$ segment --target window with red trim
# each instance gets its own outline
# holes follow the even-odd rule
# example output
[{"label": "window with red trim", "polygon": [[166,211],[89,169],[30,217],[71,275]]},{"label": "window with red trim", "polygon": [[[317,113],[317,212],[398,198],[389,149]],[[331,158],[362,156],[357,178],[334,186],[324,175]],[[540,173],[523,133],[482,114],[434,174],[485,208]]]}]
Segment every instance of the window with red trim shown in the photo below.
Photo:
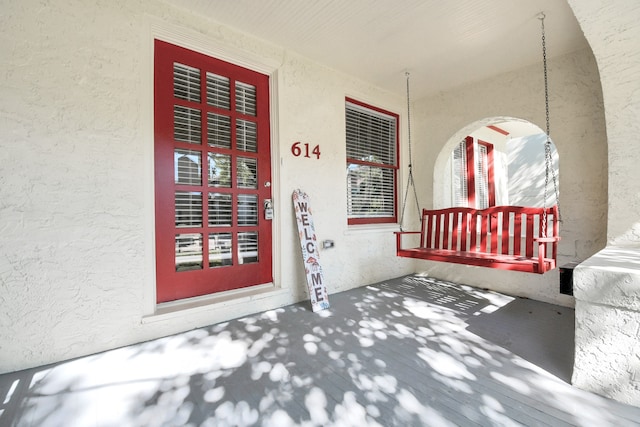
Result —
[{"label": "window with red trim", "polygon": [[397,211],[398,127],[398,115],[348,98],[345,105],[346,115],[347,191],[348,224],[392,223],[397,222]]},{"label": "window with red trim", "polygon": [[452,154],[452,182],[453,206],[463,206],[482,209],[495,205],[495,182],[493,156],[493,144],[467,136],[454,150]]}]

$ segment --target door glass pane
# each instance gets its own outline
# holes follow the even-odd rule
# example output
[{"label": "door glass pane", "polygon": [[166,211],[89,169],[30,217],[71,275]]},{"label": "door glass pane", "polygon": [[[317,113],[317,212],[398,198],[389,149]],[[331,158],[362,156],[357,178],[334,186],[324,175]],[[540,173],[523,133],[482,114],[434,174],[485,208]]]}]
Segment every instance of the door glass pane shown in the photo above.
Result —
[{"label": "door glass pane", "polygon": [[199,69],[178,63],[174,63],[174,97],[185,100],[200,103],[200,71]]},{"label": "door glass pane", "polygon": [[240,157],[237,160],[237,186],[240,188],[244,188],[257,189],[257,159]]},{"label": "door glass pane", "polygon": [[258,232],[242,232],[238,234],[238,252],[239,264],[243,264],[254,263],[258,262]]},{"label": "door glass pane", "polygon": [[178,272],[202,269],[203,258],[202,249],[202,234],[189,233],[191,234],[177,234],[175,240],[175,269]]},{"label": "door glass pane", "polygon": [[231,187],[231,157],[232,156],[214,153],[208,153],[209,162],[208,179],[209,186],[216,187],[222,187],[227,188]]},{"label": "door glass pane", "polygon": [[201,173],[202,167],[201,156],[201,152],[192,150],[180,149],[175,149],[174,154],[174,160],[175,184],[191,185],[201,185],[202,183]]},{"label": "door glass pane", "polygon": [[174,136],[175,140],[190,143],[197,144],[201,144],[201,121],[200,110],[182,106],[176,105],[174,107]]},{"label": "door glass pane", "polygon": [[236,123],[236,141],[237,139],[236,148],[239,150],[247,152],[257,152],[257,125],[256,123],[241,119],[238,119]]},{"label": "door glass pane", "polygon": [[209,112],[207,115],[207,139],[209,146],[230,149],[231,147],[231,126],[230,117]]},{"label": "door glass pane", "polygon": [[240,82],[236,82],[236,91],[235,95],[236,105],[236,111],[247,115],[256,116],[256,90],[255,86]]},{"label": "door glass pane", "polygon": [[181,228],[202,227],[202,192],[193,192],[177,191],[175,194],[175,211],[176,215],[175,222],[177,228]]},{"label": "door glass pane", "polygon": [[209,193],[208,198],[208,222],[210,227],[225,226],[232,226],[232,196],[229,194],[213,193]]},{"label": "door glass pane", "polygon": [[207,103],[212,106],[228,110],[230,109],[230,89],[229,78],[208,72],[206,73],[207,87]]},{"label": "door glass pane", "polygon": [[245,194],[239,194],[238,197],[238,225],[244,226],[248,226],[257,225],[258,222],[257,217],[258,208],[257,207],[258,199],[257,195]]},{"label": "door glass pane", "polygon": [[211,233],[209,236],[209,267],[219,267],[232,265],[232,233]]}]

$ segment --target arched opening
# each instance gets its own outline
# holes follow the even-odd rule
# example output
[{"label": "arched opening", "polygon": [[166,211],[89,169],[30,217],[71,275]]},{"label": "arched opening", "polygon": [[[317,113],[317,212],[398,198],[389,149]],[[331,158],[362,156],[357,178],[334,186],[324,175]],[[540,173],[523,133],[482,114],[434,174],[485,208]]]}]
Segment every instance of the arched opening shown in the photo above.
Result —
[{"label": "arched opening", "polygon": [[556,189],[559,183],[559,172],[557,148],[551,144],[551,162],[549,174],[546,174],[545,153],[546,134],[541,128],[527,121],[514,118],[501,117],[481,120],[466,126],[450,138],[443,147],[436,161],[434,172],[434,193],[433,208],[461,206],[483,209],[488,207],[501,205],[543,207],[557,204]]}]

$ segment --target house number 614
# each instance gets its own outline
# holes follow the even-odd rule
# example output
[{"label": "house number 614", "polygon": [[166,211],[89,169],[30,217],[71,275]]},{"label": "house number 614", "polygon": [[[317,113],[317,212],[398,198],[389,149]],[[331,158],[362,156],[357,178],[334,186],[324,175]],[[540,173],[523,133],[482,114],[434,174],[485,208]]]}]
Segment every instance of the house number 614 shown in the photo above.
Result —
[{"label": "house number 614", "polygon": [[297,157],[302,156],[309,158],[314,154],[318,160],[321,154],[320,150],[319,145],[317,145],[311,149],[308,143],[295,142],[291,147],[291,151],[293,155]]}]

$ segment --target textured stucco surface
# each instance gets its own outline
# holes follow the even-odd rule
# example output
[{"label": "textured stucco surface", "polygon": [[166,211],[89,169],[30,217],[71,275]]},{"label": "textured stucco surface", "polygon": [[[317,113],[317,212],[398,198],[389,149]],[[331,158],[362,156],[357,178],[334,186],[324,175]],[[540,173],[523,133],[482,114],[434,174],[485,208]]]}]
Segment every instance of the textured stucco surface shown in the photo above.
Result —
[{"label": "textured stucco surface", "polygon": [[640,131],[640,36],[640,3],[633,0],[616,0],[605,2],[594,0],[568,0],[594,53],[601,78],[606,119],[609,170],[608,179],[609,204],[608,209],[607,247],[576,269],[574,281],[576,304],[576,350],[573,380],[575,385],[640,407],[640,349],[638,338],[640,332],[640,196],[638,160],[640,156],[640,145],[635,142]]},{"label": "textured stucco surface", "polygon": [[594,0],[570,0],[569,3],[574,11],[597,60],[603,89],[608,141],[609,177],[609,197],[608,238],[610,242],[618,244],[640,242],[640,189],[638,185],[640,178],[640,170],[637,166],[640,155],[640,144],[634,143],[640,133],[640,81],[638,77],[640,70],[640,27],[638,23],[640,16],[640,3],[634,0],[617,0],[605,2]]},{"label": "textured stucco surface", "polygon": [[575,312],[576,319],[574,368],[572,383],[581,388],[627,403],[640,406],[640,313],[640,248],[626,245],[622,247],[607,247],[576,268],[574,272],[574,294],[576,299]]},{"label": "textured stucco surface", "polygon": [[575,364],[572,381],[575,386],[612,398],[624,403],[640,406],[640,344],[637,337],[640,332],[640,324],[637,312],[613,307],[590,304],[577,300],[575,309],[576,313]]},{"label": "textured stucco surface", "polygon": [[[71,358],[178,332],[307,299],[304,271],[301,265],[291,201],[292,190],[299,187],[310,194],[318,239],[334,239],[336,247],[321,254],[325,278],[330,293],[412,272],[411,263],[394,258],[393,227],[366,233],[352,233],[347,228],[346,211],[344,128],[344,100],[347,95],[401,114],[404,106],[403,96],[388,93],[256,39],[158,1],[55,2],[31,1],[5,3],[0,17],[0,73],[3,77],[0,122],[1,129],[0,222],[3,234],[0,243],[0,373]],[[161,316],[155,315],[153,233],[153,36],[161,32],[165,40],[199,49],[227,52],[272,73],[273,153],[275,215],[274,224],[275,283],[272,291],[220,299],[217,303],[176,312],[164,310]],[[321,160],[293,157],[289,148],[295,140],[321,146]]]}]

